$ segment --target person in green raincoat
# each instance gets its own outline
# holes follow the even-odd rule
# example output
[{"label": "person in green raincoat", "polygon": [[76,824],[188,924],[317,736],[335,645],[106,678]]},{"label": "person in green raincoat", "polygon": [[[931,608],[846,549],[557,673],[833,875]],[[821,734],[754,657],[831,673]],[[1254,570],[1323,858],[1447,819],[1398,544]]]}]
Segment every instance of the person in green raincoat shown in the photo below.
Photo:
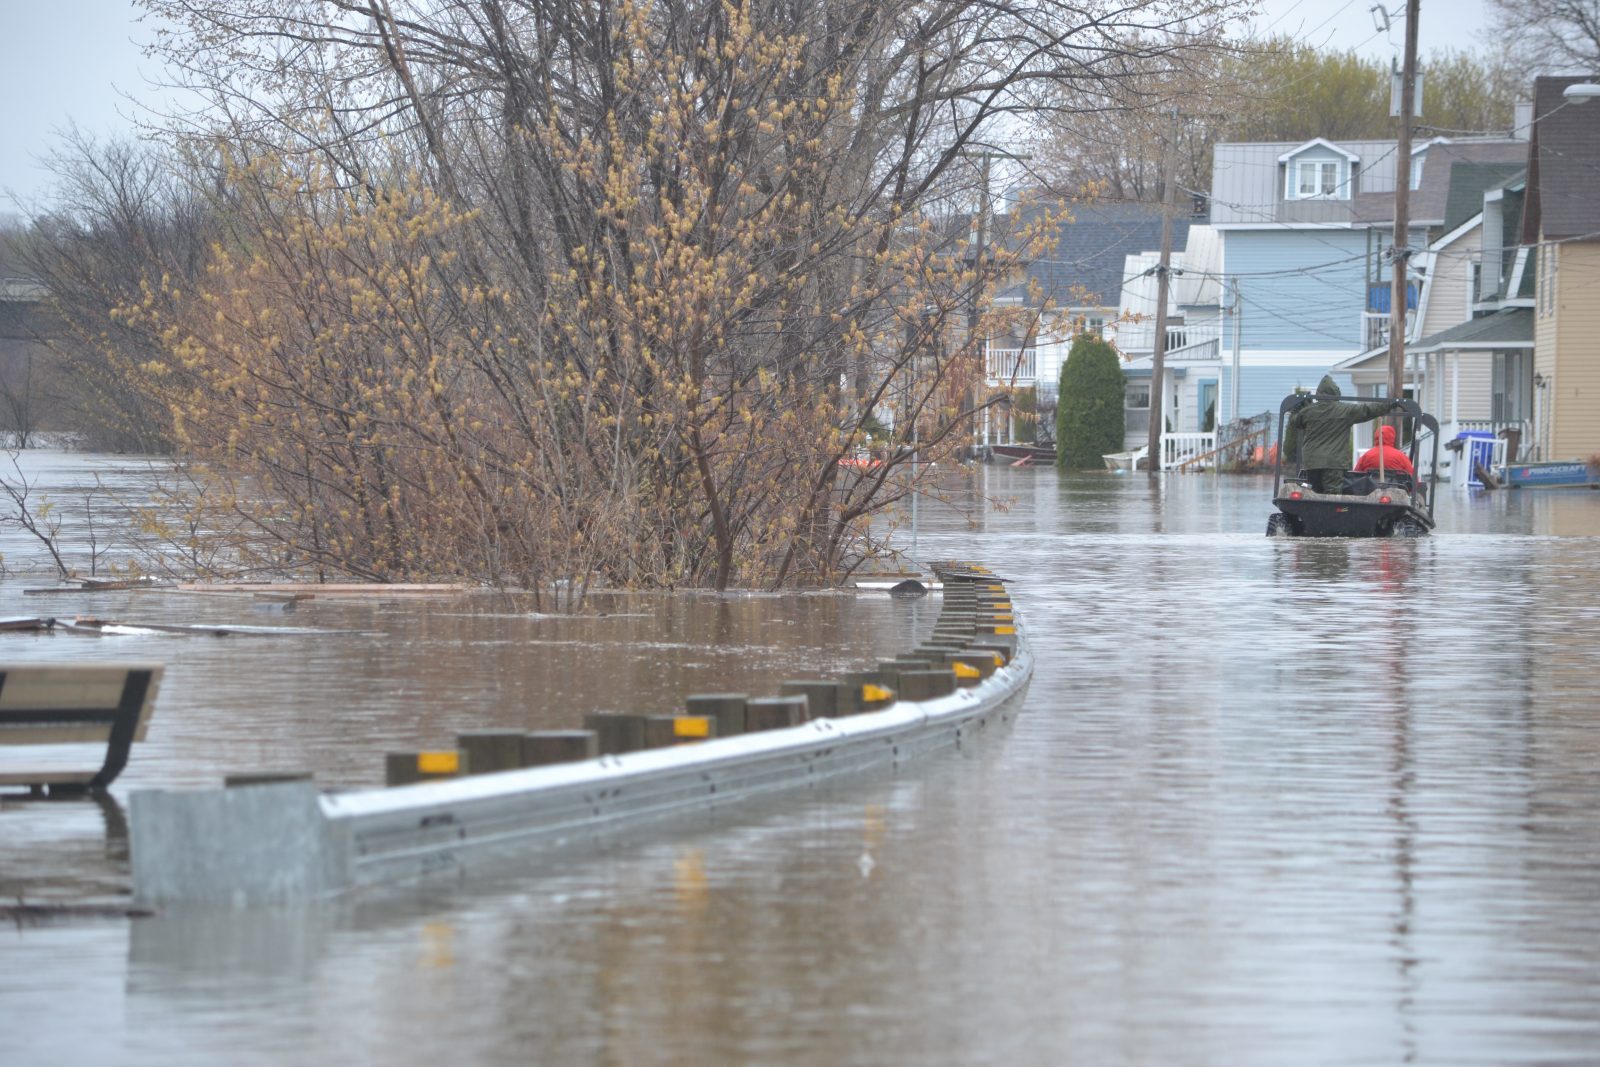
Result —
[{"label": "person in green raincoat", "polygon": [[1291,415],[1286,425],[1283,446],[1285,456],[1291,459],[1314,490],[1320,493],[1338,493],[1343,485],[1343,473],[1348,470],[1352,457],[1350,427],[1402,408],[1401,401],[1385,399],[1355,403],[1319,402],[1317,397],[1337,398],[1342,394],[1332,375],[1323,375],[1314,397],[1307,397]]}]

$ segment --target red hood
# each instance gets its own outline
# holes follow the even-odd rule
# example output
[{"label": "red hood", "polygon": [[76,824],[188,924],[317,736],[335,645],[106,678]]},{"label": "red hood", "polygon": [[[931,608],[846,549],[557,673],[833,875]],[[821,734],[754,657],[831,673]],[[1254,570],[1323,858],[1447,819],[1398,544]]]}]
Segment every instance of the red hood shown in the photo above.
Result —
[{"label": "red hood", "polygon": [[1377,431],[1377,440],[1378,444],[1391,447],[1395,446],[1397,437],[1395,428],[1388,425],[1381,425]]}]

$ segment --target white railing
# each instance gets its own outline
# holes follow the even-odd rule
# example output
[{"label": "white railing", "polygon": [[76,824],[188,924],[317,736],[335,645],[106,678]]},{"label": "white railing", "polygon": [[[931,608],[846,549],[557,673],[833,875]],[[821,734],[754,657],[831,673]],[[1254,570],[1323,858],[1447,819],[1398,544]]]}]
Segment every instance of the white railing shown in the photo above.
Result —
[{"label": "white railing", "polygon": [[1163,360],[1172,362],[1195,361],[1211,361],[1219,358],[1219,341],[1215,338],[1198,341],[1167,351]]},{"label": "white railing", "polygon": [[1033,385],[1037,376],[1037,356],[1035,348],[1008,349],[986,348],[986,378],[991,385]]},{"label": "white railing", "polygon": [[1212,432],[1185,432],[1181,433],[1164,433],[1160,438],[1161,458],[1161,470],[1169,470],[1191,464],[1210,453],[1214,452],[1216,447],[1216,434]]}]

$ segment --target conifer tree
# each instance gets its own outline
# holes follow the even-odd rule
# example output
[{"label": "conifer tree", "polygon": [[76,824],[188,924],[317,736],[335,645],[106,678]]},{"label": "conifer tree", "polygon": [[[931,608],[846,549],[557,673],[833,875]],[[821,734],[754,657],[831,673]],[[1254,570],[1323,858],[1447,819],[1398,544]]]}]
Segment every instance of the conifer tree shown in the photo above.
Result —
[{"label": "conifer tree", "polygon": [[1104,454],[1122,451],[1124,434],[1124,379],[1116,352],[1108,342],[1088,334],[1081,334],[1074,341],[1061,371],[1057,415],[1057,464],[1064,469],[1100,468]]}]

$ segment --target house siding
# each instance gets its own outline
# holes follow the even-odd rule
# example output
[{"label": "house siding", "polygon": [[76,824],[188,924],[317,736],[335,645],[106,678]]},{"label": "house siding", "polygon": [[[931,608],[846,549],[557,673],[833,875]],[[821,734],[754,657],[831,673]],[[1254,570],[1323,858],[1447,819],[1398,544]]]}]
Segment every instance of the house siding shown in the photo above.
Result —
[{"label": "house siding", "polygon": [[1489,420],[1492,414],[1491,387],[1492,354],[1487,351],[1446,352],[1430,356],[1422,406],[1442,422]]},{"label": "house siding", "polygon": [[1278,231],[1231,231],[1225,236],[1226,271],[1239,277],[1243,302],[1242,345],[1246,353],[1253,349],[1347,350],[1343,356],[1355,355],[1361,341],[1361,313],[1365,305],[1365,262],[1368,241],[1365,231],[1330,229],[1310,232]]},{"label": "house siding", "polygon": [[1423,339],[1464,322],[1470,317],[1468,301],[1471,264],[1481,246],[1482,228],[1479,224],[1437,253],[1428,292],[1428,304],[1419,337]]},{"label": "house siding", "polygon": [[1600,357],[1600,302],[1595,295],[1600,289],[1600,244],[1573,242],[1556,246],[1556,313],[1546,319],[1538,319],[1538,352],[1546,352],[1543,344],[1546,321],[1553,329],[1553,375],[1541,366],[1539,371],[1553,378],[1550,391],[1550,459],[1586,458],[1600,453]]},{"label": "house siding", "polygon": [[[1272,413],[1275,427],[1276,414],[1283,399],[1297,388],[1314,391],[1325,372],[1325,365],[1313,366],[1258,365],[1250,364],[1241,368],[1240,379],[1239,411],[1245,418],[1265,412]],[[1225,360],[1218,375],[1219,408],[1223,409],[1223,419],[1237,418],[1228,408],[1231,402],[1233,369]],[[1334,375],[1343,393],[1349,394],[1354,390],[1346,376]]]}]

